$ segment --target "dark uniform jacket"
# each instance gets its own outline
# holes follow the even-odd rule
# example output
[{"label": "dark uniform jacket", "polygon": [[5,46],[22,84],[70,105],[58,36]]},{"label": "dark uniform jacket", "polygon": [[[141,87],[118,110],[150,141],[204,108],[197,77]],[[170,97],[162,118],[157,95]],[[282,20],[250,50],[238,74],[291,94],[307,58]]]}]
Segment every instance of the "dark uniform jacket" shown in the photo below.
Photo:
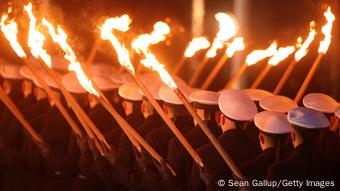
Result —
[{"label": "dark uniform jacket", "polygon": [[333,180],[338,182],[340,173],[338,164],[336,164],[328,160],[316,149],[315,145],[307,144],[302,144],[296,147],[291,157],[274,164],[268,168],[267,178],[270,180],[279,180],[281,179],[306,181],[307,180]]},{"label": "dark uniform jacket", "polygon": [[[255,158],[261,152],[258,148],[249,138],[245,131],[239,128],[224,131],[218,139],[219,142],[225,150],[230,156],[233,161],[237,166],[244,163]],[[232,173],[230,169],[215,149],[212,144],[208,144],[198,149],[199,154],[202,158],[204,164],[211,172],[217,180],[222,179],[227,180],[232,178]],[[205,186],[200,177],[200,173],[197,165],[194,165],[192,170],[190,188],[195,191],[201,190],[205,190]]]},{"label": "dark uniform jacket", "polygon": [[[188,186],[189,181],[192,168],[193,160],[192,158],[177,138],[173,138],[169,144],[169,148],[167,158],[168,162],[177,174],[177,176],[172,179],[171,184],[169,190],[182,190]],[[194,149],[196,149],[210,142],[206,135],[204,133],[198,125],[196,127],[187,132],[184,136],[185,136],[187,140]],[[208,121],[207,125],[216,138],[220,136],[222,132],[220,128],[216,122],[212,121]]]}]

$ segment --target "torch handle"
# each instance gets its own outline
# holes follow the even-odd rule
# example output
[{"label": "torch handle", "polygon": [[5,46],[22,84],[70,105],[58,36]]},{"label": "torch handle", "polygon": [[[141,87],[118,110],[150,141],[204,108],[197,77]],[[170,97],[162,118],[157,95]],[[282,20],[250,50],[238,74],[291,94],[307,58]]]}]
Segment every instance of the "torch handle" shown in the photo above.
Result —
[{"label": "torch handle", "polygon": [[261,83],[264,79],[265,77],[268,73],[272,67],[272,65],[268,64],[263,68],[263,69],[256,79],[253,83],[250,88],[253,89],[257,88]]},{"label": "torch handle", "polygon": [[174,89],[174,91],[176,94],[182,101],[184,105],[189,112],[197,122],[202,130],[206,135],[218,152],[224,160],[231,170],[236,176],[242,180],[246,180],[245,179],[236,165],[232,160],[228,153],[227,153],[218,141],[214,135],[202,120],[195,111],[192,106],[187,99],[179,89],[177,88],[178,89]]},{"label": "torch handle", "polygon": [[5,92],[1,86],[0,87],[0,98],[2,101],[13,114],[23,126],[26,130],[37,143],[41,144],[45,144],[41,137],[35,131],[30,125],[19,110],[14,103],[10,98]]},{"label": "torch handle", "polygon": [[198,68],[195,71],[192,77],[189,82],[189,85],[192,86],[194,85],[200,76],[201,74],[204,70],[204,69],[208,63],[209,58],[208,57],[204,57],[203,61],[198,64]]},{"label": "torch handle", "polygon": [[300,88],[294,100],[297,103],[299,103],[303,96],[313,76],[314,75],[317,68],[324,54],[323,53],[319,53],[310,70],[309,71],[309,72],[303,83]]},{"label": "torch handle", "polygon": [[281,91],[284,85],[290,76],[293,71],[293,70],[296,65],[297,62],[294,58],[291,63],[289,65],[287,69],[282,77],[279,82],[275,89],[274,88],[273,94],[278,95]]},{"label": "torch handle", "polygon": [[228,58],[227,54],[224,54],[222,57],[215,66],[212,71],[209,75],[208,77],[201,87],[201,89],[205,89],[209,88],[210,85],[220,71],[223,67],[225,62],[226,62]]},{"label": "torch handle", "polygon": [[224,88],[224,89],[228,89],[232,87],[234,84],[240,77],[245,71],[247,67],[247,63],[243,63],[241,66],[233,76],[228,82]]},{"label": "torch handle", "polygon": [[204,165],[203,164],[202,160],[198,154],[181,132],[178,129],[172,120],[167,116],[162,108],[159,104],[154,98],[150,92],[145,86],[143,82],[140,80],[139,76],[131,74],[134,80],[139,87],[142,91],[147,99],[148,99],[155,109],[159,114],[163,120],[174,134],[178,139],[180,142],[188,152],[196,163],[202,165]]},{"label": "torch handle", "polygon": [[55,94],[47,84],[43,78],[36,70],[32,64],[26,59],[28,58],[23,58],[24,61],[28,66],[32,73],[37,79],[41,84],[47,93],[50,98],[54,101],[57,107],[63,116],[69,124],[74,132],[77,136],[81,137],[83,136],[80,129],[78,127],[76,123],[72,118]]},{"label": "torch handle", "polygon": [[179,71],[180,72],[186,61],[186,57],[183,55],[180,61],[178,62],[177,63],[174,67],[173,74],[178,75]]}]

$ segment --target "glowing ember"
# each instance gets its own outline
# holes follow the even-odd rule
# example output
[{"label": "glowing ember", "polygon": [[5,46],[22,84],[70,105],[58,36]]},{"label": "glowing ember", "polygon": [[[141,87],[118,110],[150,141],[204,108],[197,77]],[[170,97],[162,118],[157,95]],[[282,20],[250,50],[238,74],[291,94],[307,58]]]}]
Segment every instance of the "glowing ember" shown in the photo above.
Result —
[{"label": "glowing ember", "polygon": [[220,30],[218,32],[215,38],[211,47],[208,51],[206,55],[206,57],[211,58],[216,56],[217,52],[218,49],[223,48],[224,43],[236,35],[237,31],[236,23],[235,22],[233,18],[229,15],[225,13],[217,13],[215,16],[216,19],[219,23]]},{"label": "glowing ember", "polygon": [[24,9],[28,15],[30,20],[29,34],[28,39],[28,46],[31,50],[32,55],[37,58],[41,58],[48,66],[49,67],[51,67],[51,58],[43,48],[45,37],[41,32],[37,31],[36,26],[36,21],[37,21],[32,12],[32,4],[30,3],[26,6],[24,6]]},{"label": "glowing ember", "polygon": [[[316,33],[315,29],[310,28],[312,29],[311,30],[307,38],[303,44],[301,45],[300,49],[296,51],[295,56],[295,60],[298,61],[302,59],[307,53],[308,49],[310,45],[313,41],[316,35]],[[314,24],[312,24],[313,23],[315,22],[311,22],[311,28],[312,27],[314,27]]]},{"label": "glowing ember", "polygon": [[150,34],[146,34],[140,35],[137,39],[132,42],[132,46],[136,51],[136,52],[140,54],[141,54],[142,52],[145,57],[141,62],[144,66],[158,72],[160,77],[164,83],[168,85],[169,87],[173,89],[177,88],[177,86],[174,81],[170,75],[166,70],[164,67],[164,65],[159,62],[155,56],[150,52],[149,47],[150,45],[155,44],[159,42],[158,40],[161,39],[165,39],[165,33],[163,33],[157,32],[157,28],[155,27],[154,26],[154,31]]},{"label": "glowing ember", "polygon": [[266,58],[269,57],[273,56],[277,51],[277,44],[278,43],[274,42],[265,50],[256,50],[252,52],[247,56],[246,61],[247,65],[250,66],[257,63],[257,62]]},{"label": "glowing ember", "polygon": [[279,48],[277,52],[274,55],[274,56],[269,59],[268,64],[275,66],[276,65],[286,58],[295,51],[295,47],[293,46],[289,46],[287,47],[283,47]]},{"label": "glowing ember", "polygon": [[239,38],[234,38],[232,43],[230,44],[226,50],[226,53],[229,58],[231,58],[235,53],[235,52],[244,50],[245,48],[244,41],[242,37],[237,37]]},{"label": "glowing ember", "polygon": [[330,46],[331,40],[332,35],[331,34],[333,22],[334,22],[335,18],[334,14],[331,12],[331,8],[329,6],[327,10],[324,14],[324,15],[326,18],[327,22],[322,28],[322,33],[323,33],[325,37],[323,41],[320,42],[320,45],[318,51],[319,53],[323,53],[325,54]]},{"label": "glowing ember", "polygon": [[295,47],[298,48],[300,48],[302,45],[302,40],[303,42],[302,37],[298,37],[297,40]]},{"label": "glowing ember", "polygon": [[210,42],[204,37],[199,37],[197,38],[193,38],[191,42],[189,44],[187,48],[184,53],[185,57],[189,58],[193,56],[197,51],[205,49],[209,47],[210,46]]},{"label": "glowing ember", "polygon": [[83,70],[80,63],[75,55],[75,54],[72,49],[67,42],[67,35],[59,25],[56,32],[54,27],[45,19],[42,19],[42,24],[47,27],[52,38],[54,42],[59,44],[59,45],[65,53],[65,59],[67,59],[70,63],[68,69],[75,72],[78,80],[84,89],[90,93],[99,97],[99,94],[95,89],[92,84],[92,81],[88,79]]},{"label": "glowing ember", "polygon": [[116,37],[112,32],[112,30],[117,30],[122,32],[126,32],[129,28],[131,21],[130,17],[127,15],[123,15],[123,16],[115,18],[110,18],[105,20],[104,24],[100,27],[101,31],[101,38],[104,40],[109,40],[116,51],[118,56],[118,59],[119,63],[132,73],[134,74],[135,72],[134,68],[130,60],[129,53],[125,46],[120,43]]},{"label": "glowing ember", "polygon": [[2,31],[12,47],[18,56],[22,58],[27,57],[23,49],[19,43],[17,39],[17,35],[18,31],[17,23],[11,20],[12,21],[7,21],[8,17],[8,14],[11,13],[12,9],[10,8],[9,8],[7,14],[5,14],[2,16],[0,26],[1,24],[1,31]]}]

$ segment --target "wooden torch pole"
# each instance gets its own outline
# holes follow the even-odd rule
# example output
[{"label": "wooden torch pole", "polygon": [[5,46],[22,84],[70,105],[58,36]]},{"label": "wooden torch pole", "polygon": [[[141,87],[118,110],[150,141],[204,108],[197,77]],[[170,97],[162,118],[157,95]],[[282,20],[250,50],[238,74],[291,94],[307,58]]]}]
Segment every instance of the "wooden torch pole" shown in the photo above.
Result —
[{"label": "wooden torch pole", "polygon": [[174,75],[178,75],[178,74],[181,70],[186,62],[187,58],[183,55],[179,62],[177,62],[177,63],[174,67],[173,73]]},{"label": "wooden torch pole", "polygon": [[210,85],[220,71],[223,67],[225,62],[226,62],[228,58],[227,54],[224,54],[222,57],[217,63],[210,74],[209,75],[208,77],[201,87],[201,89],[205,89],[209,88]]},{"label": "wooden torch pole", "polygon": [[265,77],[268,73],[272,67],[274,65],[268,64],[263,68],[263,69],[256,79],[252,84],[250,88],[253,89],[257,88],[261,83],[264,79]]},{"label": "wooden torch pole", "polygon": [[195,71],[192,77],[189,82],[189,85],[192,86],[194,85],[200,76],[207,64],[208,64],[209,58],[205,56],[203,60],[203,61],[198,64],[198,68]]},{"label": "wooden torch pole", "polygon": [[275,88],[273,92],[273,94],[278,95],[281,91],[284,85],[292,73],[294,68],[296,65],[297,61],[294,59],[293,59],[286,70],[284,74]]},{"label": "wooden torch pole", "polygon": [[233,76],[228,82],[224,88],[224,89],[228,89],[232,87],[235,83],[241,76],[245,71],[247,67],[247,63],[245,61]]}]

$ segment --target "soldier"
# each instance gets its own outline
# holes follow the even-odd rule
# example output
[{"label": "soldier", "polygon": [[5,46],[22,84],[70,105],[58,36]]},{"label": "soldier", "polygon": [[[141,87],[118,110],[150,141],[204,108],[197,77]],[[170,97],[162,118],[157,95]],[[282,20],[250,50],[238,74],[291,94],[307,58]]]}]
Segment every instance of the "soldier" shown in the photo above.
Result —
[{"label": "soldier", "polygon": [[[316,110],[325,114],[329,120],[330,121],[336,121],[332,118],[335,118],[334,113],[337,107],[338,107],[338,103],[332,98],[329,96],[325,94],[319,93],[311,93],[306,95],[303,99],[303,105],[308,108]],[[332,122],[330,127],[325,128],[322,130],[322,134],[320,142],[320,146],[322,146],[325,156],[331,160],[336,160],[340,163],[340,139],[338,135],[337,135],[332,131],[330,129],[334,122]]]},{"label": "soldier", "polygon": [[[263,180],[266,178],[267,168],[272,164],[288,157],[290,153],[286,147],[288,142],[290,141],[289,137],[289,133],[293,130],[290,124],[287,119],[286,115],[281,113],[269,111],[264,111],[256,114],[254,121],[260,132],[258,138],[262,151],[262,153],[254,159],[244,164],[240,168],[242,174],[250,180]],[[256,187],[251,188],[255,189]]]},{"label": "soldier", "polygon": [[[220,110],[222,111],[220,122],[221,128],[223,133],[218,139],[219,142],[237,166],[257,157],[260,152],[257,146],[253,144],[249,137],[243,129],[243,122],[248,122],[254,119],[255,114],[258,112],[255,104],[247,94],[239,90],[231,90],[223,90],[221,93],[218,101]],[[204,190],[207,188],[214,187],[216,183],[212,178],[213,177],[217,179],[228,179],[232,178],[232,172],[218,153],[211,143],[198,148],[199,154],[202,158],[204,164],[207,169],[201,169],[196,165],[193,166],[191,177],[191,182],[190,189],[195,190]]]},{"label": "soldier", "polygon": [[[243,92],[245,92],[255,103],[259,112],[263,110],[260,105],[260,100],[266,97],[274,95],[272,93],[265,90],[257,89],[244,89]],[[258,145],[260,149],[259,140],[258,142],[259,131],[253,121],[246,125],[245,129],[248,134],[253,142],[256,144],[258,144]]]},{"label": "soldier", "polygon": [[[183,190],[187,188],[189,182],[193,161],[191,157],[178,140],[177,138],[174,138],[169,142],[167,160],[177,174],[177,176],[172,179],[166,187],[170,190]],[[200,90],[196,90],[191,94],[189,98],[193,105],[196,109],[197,113],[200,117],[206,124],[215,137],[219,137],[222,132],[216,121],[216,116],[221,114],[218,107],[218,100],[219,94],[215,92],[209,91]],[[198,125],[194,119],[195,126],[196,127],[188,131],[185,135],[188,141],[194,149],[196,149],[203,145],[209,143],[208,138]]]},{"label": "soldier", "polygon": [[303,189],[308,187],[308,183],[305,181],[311,180],[338,181],[339,173],[336,167],[331,161],[325,159],[324,155],[320,149],[318,144],[318,140],[320,137],[322,129],[329,127],[329,122],[326,116],[322,113],[312,109],[300,107],[298,107],[288,113],[288,119],[294,130],[291,134],[292,141],[295,149],[292,155],[288,158],[272,165],[268,170],[267,177],[270,180],[282,180],[284,179],[298,181],[304,181]]}]

